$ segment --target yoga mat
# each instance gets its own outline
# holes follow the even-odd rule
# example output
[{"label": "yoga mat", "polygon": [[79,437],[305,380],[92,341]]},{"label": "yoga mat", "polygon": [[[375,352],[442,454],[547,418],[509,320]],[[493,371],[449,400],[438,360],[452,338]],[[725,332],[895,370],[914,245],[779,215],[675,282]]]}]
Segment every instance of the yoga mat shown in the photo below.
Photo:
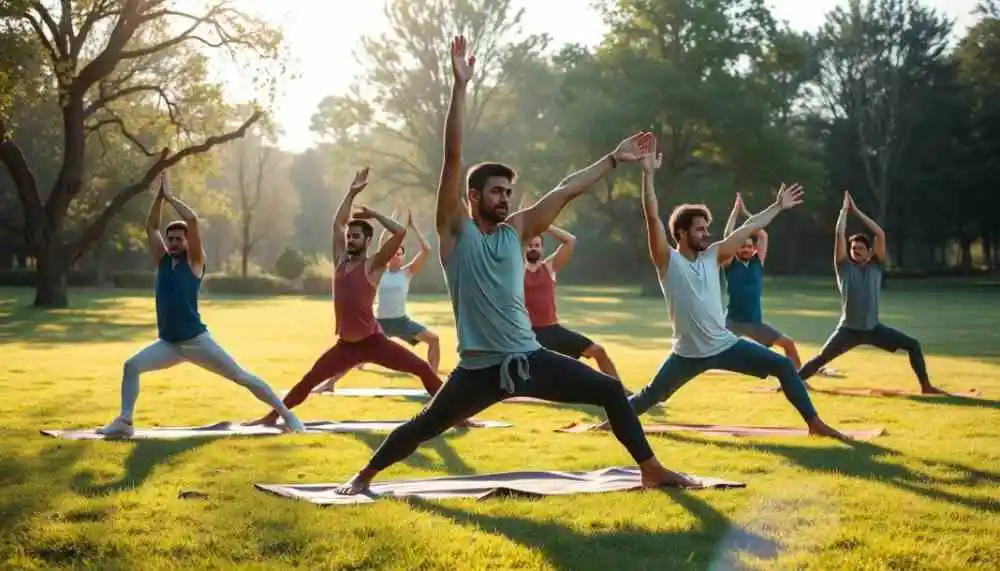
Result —
[{"label": "yoga mat", "polygon": [[[660,434],[676,432],[696,432],[706,434],[720,434],[739,437],[768,436],[788,437],[793,436],[808,436],[808,430],[804,428],[749,426],[737,426],[694,424],[666,424],[648,423],[643,425],[644,432],[648,434]],[[868,440],[885,434],[885,430],[881,428],[841,430],[844,435],[857,440]],[[610,428],[597,428],[598,424],[588,423],[574,423],[556,430],[557,432],[572,433],[577,433],[593,431],[610,431]]]},{"label": "yoga mat", "polygon": [[[809,392],[813,393],[846,396],[883,396],[896,397],[915,396],[929,398],[940,398],[949,396],[967,398],[982,398],[982,393],[974,389],[968,389],[947,394],[924,394],[916,390],[868,388],[856,388],[846,387],[844,388],[814,388]],[[773,393],[780,392],[780,387],[755,387],[750,389],[750,392],[761,393]]]},{"label": "yoga mat", "polygon": [[[372,484],[369,493],[350,496],[338,495],[335,490],[341,484],[253,484],[257,489],[288,498],[303,500],[320,505],[353,505],[373,502],[380,498],[402,498],[411,497],[429,500],[457,498],[475,498],[479,500],[501,497],[542,497],[546,496],[627,491],[641,489],[639,472],[637,468],[613,467],[589,472],[527,471],[382,482]],[[699,481],[700,489],[717,488],[744,488],[746,484],[714,478],[686,475]]]},{"label": "yoga mat", "polygon": [[[57,438],[72,440],[174,440],[178,439],[241,436],[273,436],[285,434],[280,428],[271,426],[244,426],[236,422],[224,421],[210,425],[191,427],[159,427],[137,428],[132,436],[127,438],[117,437],[110,437],[96,433],[96,429],[72,430],[44,429],[39,432],[44,435]],[[400,425],[405,421],[366,421],[346,420],[344,421],[315,421],[305,422],[308,433],[316,434],[325,433],[351,433],[388,432]],[[499,428],[513,426],[506,422],[476,420],[477,428]]]},{"label": "yoga mat", "polygon": [[[315,395],[328,395],[336,397],[399,397],[417,399],[429,399],[430,397],[426,391],[422,389],[410,388],[348,388],[336,389],[332,392],[312,393]],[[549,401],[532,397],[521,396],[517,396],[506,399],[501,402],[512,403],[533,403],[560,404]]]}]

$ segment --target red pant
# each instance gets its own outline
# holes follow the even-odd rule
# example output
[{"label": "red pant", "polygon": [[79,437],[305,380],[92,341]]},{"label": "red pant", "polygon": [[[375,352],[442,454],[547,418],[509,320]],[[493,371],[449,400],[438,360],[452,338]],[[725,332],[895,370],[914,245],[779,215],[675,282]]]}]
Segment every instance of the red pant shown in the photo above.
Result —
[{"label": "red pant", "polygon": [[391,340],[382,333],[375,333],[359,341],[347,342],[340,340],[316,361],[309,372],[289,391],[283,402],[290,409],[304,402],[314,387],[328,379],[338,377],[362,363],[373,363],[392,370],[411,374],[420,378],[421,382],[430,395],[435,395],[443,384],[429,364],[407,349]]}]

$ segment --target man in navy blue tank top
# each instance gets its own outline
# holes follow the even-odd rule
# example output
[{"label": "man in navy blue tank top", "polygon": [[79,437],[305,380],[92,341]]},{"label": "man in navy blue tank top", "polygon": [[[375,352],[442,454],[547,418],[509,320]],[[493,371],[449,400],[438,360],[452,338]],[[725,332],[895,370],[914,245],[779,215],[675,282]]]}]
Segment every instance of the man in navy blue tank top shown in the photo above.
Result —
[{"label": "man in navy blue tank top", "polygon": [[[248,389],[254,396],[274,409],[284,418],[286,429],[303,433],[305,428],[296,416],[288,410],[274,391],[261,379],[239,366],[213,339],[201,319],[198,307],[198,297],[205,270],[205,253],[200,234],[197,215],[185,204],[172,194],[168,174],[164,173],[160,180],[146,226],[150,252],[157,265],[155,292],[158,340],[129,358],[124,364],[121,391],[121,408],[119,416],[97,432],[109,437],[130,437],[134,432],[133,415],[139,390],[139,377],[142,373],[165,369],[184,362],[189,362],[226,378]],[[183,219],[169,223],[162,235],[159,229],[163,202],[169,202]]]}]

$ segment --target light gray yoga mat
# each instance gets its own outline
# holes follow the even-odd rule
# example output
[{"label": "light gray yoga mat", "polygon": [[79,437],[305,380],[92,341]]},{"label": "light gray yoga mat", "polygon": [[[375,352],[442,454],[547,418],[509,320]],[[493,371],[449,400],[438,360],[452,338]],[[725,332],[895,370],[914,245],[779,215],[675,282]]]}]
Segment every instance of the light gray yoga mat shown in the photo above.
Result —
[{"label": "light gray yoga mat", "polygon": [[[982,393],[975,389],[966,389],[945,394],[923,394],[919,390],[847,387],[815,387],[809,392],[823,394],[845,396],[897,397],[907,397],[912,396],[930,398],[956,397],[977,399],[983,397]],[[780,387],[753,387],[749,392],[762,393],[773,393],[780,392]]]},{"label": "light gray yoga mat", "polygon": [[[644,423],[643,427],[645,434],[657,434],[683,432],[693,432],[740,437],[772,436],[777,437],[808,437],[808,430],[804,428],[753,426],[696,424],[676,424]],[[844,435],[856,440],[869,440],[885,434],[885,429],[880,427],[866,429],[840,429]],[[574,423],[555,431],[567,433],[596,432],[610,431],[610,428],[598,428],[596,423]]]},{"label": "light gray yoga mat", "polygon": [[[384,388],[335,388],[333,392],[329,392],[313,393],[313,395],[327,395],[335,397],[398,397],[422,400],[429,400],[430,396],[425,390],[414,388],[402,388],[386,387]],[[510,403],[533,403],[560,404],[549,401],[532,397],[519,396],[506,399],[501,402]]]},{"label": "light gray yoga mat", "polygon": [[[629,491],[641,489],[640,476],[637,468],[613,467],[589,472],[533,471],[514,472],[395,481],[371,484],[370,493],[344,497],[336,493],[337,484],[253,484],[257,489],[288,498],[303,500],[320,505],[353,505],[373,502],[378,499],[395,499],[409,497],[430,500],[457,498],[474,498],[480,500],[499,497],[539,497],[559,495]],[[715,488],[743,488],[747,484],[715,478],[686,475],[699,481],[700,489]]]},{"label": "light gray yoga mat", "polygon": [[[130,438],[109,437],[96,433],[96,429],[71,430],[45,429],[41,430],[42,435],[69,440],[172,440],[192,438],[215,438],[235,436],[272,436],[284,434],[281,428],[270,426],[244,426],[236,422],[225,421],[209,425],[192,427],[138,427]],[[366,421],[346,420],[344,421],[315,421],[305,422],[308,433],[340,433],[387,432],[401,425],[405,421]],[[477,428],[503,428],[513,426],[507,422],[476,420]]]}]

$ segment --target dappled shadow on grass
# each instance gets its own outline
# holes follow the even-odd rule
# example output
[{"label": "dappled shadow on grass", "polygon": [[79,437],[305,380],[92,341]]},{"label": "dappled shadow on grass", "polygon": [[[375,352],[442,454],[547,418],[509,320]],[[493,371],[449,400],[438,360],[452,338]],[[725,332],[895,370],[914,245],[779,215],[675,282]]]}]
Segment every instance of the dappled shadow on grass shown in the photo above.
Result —
[{"label": "dappled shadow on grass", "polygon": [[[462,429],[452,434],[446,434],[422,443],[415,452],[402,461],[405,465],[425,470],[439,470],[441,465],[419,448],[430,448],[437,453],[444,465],[445,469],[449,475],[462,475],[473,474],[475,470],[463,461],[449,441],[465,435],[467,429]],[[367,446],[373,453],[389,434],[362,433],[348,433]],[[502,429],[478,429],[482,430],[504,430]]]},{"label": "dappled shadow on grass", "polygon": [[0,306],[0,343],[21,343],[46,344],[100,342],[130,340],[140,333],[152,333],[155,328],[154,318],[144,321],[124,320],[115,316],[115,306],[121,302],[121,298],[111,295],[96,295],[77,298],[71,308],[54,310],[38,309],[22,304],[18,298],[4,298],[4,302],[14,301]]},{"label": "dappled shadow on grass", "polygon": [[74,475],[70,482],[71,488],[82,496],[91,497],[123,492],[142,486],[158,466],[173,457],[199,448],[216,439],[208,438],[189,438],[169,441],[147,440],[134,441],[132,450],[123,463],[123,473],[116,481],[100,484],[94,484],[94,474],[89,471],[81,471]]},{"label": "dappled shadow on grass", "polygon": [[51,488],[51,482],[65,480],[82,455],[84,448],[63,443],[56,443],[47,447],[37,456],[23,457],[12,454],[8,449],[0,455],[0,501],[0,536],[13,537],[22,525],[36,514],[46,511],[57,499]]},{"label": "dappled shadow on grass", "polygon": [[[952,462],[933,460],[925,460],[906,455],[901,452],[867,442],[854,441],[845,446],[816,448],[785,444],[732,442],[724,440],[701,438],[677,434],[664,434],[663,437],[687,443],[715,446],[721,448],[744,451],[750,449],[782,457],[807,470],[886,484],[927,498],[995,513],[1000,513],[1000,505],[995,498],[979,498],[962,496],[932,486],[957,486],[970,487],[985,483],[996,487],[1000,482],[1000,472],[991,472]],[[889,460],[895,457],[905,457],[916,461],[931,470],[942,469],[958,475],[952,477],[940,477],[928,472],[917,471]]]},{"label": "dappled shadow on grass", "polygon": [[[501,535],[529,549],[539,551],[554,568],[579,570],[594,569],[605,571],[627,561],[629,569],[678,569],[739,568],[735,556],[743,552],[765,560],[777,558],[781,548],[777,542],[737,526],[726,516],[692,493],[674,489],[625,493],[663,493],[698,519],[695,529],[687,531],[654,531],[631,525],[616,525],[605,531],[584,532],[556,521],[536,521],[526,518],[485,514],[461,509],[452,504],[409,498],[410,505],[429,514],[446,517],[461,525]],[[726,550],[718,553],[720,544]]]}]

